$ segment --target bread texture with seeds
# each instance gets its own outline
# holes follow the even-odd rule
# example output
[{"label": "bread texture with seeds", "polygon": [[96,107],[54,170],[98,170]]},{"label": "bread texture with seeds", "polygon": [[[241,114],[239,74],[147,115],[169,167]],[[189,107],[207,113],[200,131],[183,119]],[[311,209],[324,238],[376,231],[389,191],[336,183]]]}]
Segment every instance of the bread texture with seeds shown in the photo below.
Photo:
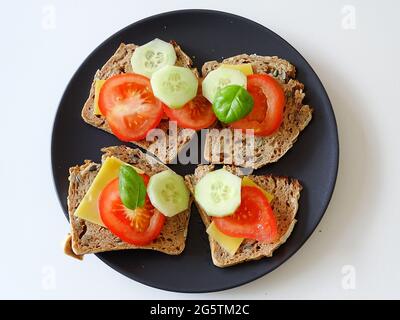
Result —
[{"label": "bread texture with seeds", "polygon": [[[246,151],[246,138],[245,134],[237,139],[233,139],[233,130],[219,126],[219,128],[211,129],[206,138],[204,152],[204,158],[211,163],[221,163],[253,168],[256,169],[268,164],[279,160],[293,145],[296,141],[300,133],[308,124],[311,120],[312,116],[312,108],[308,105],[303,105],[304,93],[304,85],[295,79],[296,74],[296,70],[294,66],[286,60],[273,56],[265,56],[241,54],[230,58],[225,59],[220,63],[216,61],[210,61],[205,63],[202,68],[202,76],[206,77],[209,72],[219,67],[221,63],[234,65],[246,63],[251,63],[254,74],[268,74],[275,78],[280,84],[284,91],[286,99],[282,124],[276,132],[266,137],[254,136],[254,140],[247,140],[248,144],[252,144],[253,153]],[[224,130],[226,135],[221,135]]]},{"label": "bread texture with seeds", "polygon": [[[72,167],[69,171],[69,177],[68,208],[71,230],[66,242],[64,249],[66,253],[73,257],[78,258],[85,254],[116,250],[131,249],[147,249],[159,251],[171,255],[177,255],[184,251],[190,213],[191,197],[188,209],[170,218],[166,218],[165,224],[159,236],[150,244],[143,246],[137,246],[126,243],[113,234],[106,228],[82,219],[75,216],[74,213],[85,195],[100,169],[101,165],[88,160],[83,164]],[[116,146],[102,149],[103,153],[102,162],[108,157],[115,157],[140,169],[150,176],[169,168],[151,156],[145,154],[138,149],[132,149],[125,146]]]},{"label": "bread texture with seeds", "polygon": [[[295,217],[298,209],[298,202],[302,188],[298,180],[285,177],[279,177],[268,175],[249,175],[248,177],[252,180],[259,186],[268,192],[274,195],[271,205],[277,220],[279,238],[274,243],[262,243],[258,241],[249,239],[244,239],[236,253],[232,256],[223,248],[213,238],[209,236],[210,246],[213,264],[219,267],[226,267],[252,260],[257,260],[264,257],[271,257],[274,251],[288,239],[295,225],[296,221]],[[194,189],[199,180],[206,174],[214,170],[214,165],[199,165],[196,169],[194,174],[185,176],[186,182],[193,196],[194,194]],[[199,205],[195,202],[205,227],[208,228],[212,220]],[[238,167],[230,166],[224,166],[224,168],[234,174],[241,176],[242,172]]]},{"label": "bread texture with seeds", "polygon": [[[133,53],[138,46],[134,44],[126,44],[122,43],[111,57],[100,70],[96,71],[89,95],[83,107],[81,115],[85,122],[95,127],[112,134],[112,132],[104,116],[94,114],[95,80],[105,80],[115,75],[125,73],[133,73],[130,61]],[[193,137],[196,134],[195,131],[190,129],[176,128],[176,140],[174,133],[169,131],[169,123],[168,119],[163,119],[160,123],[158,127],[165,135],[151,140],[151,141],[142,140],[133,142],[132,143],[141,147],[157,156],[163,163],[170,163],[174,161],[177,155]],[[192,61],[176,42],[170,41],[174,47],[177,56],[176,65],[184,67],[191,68],[194,73],[198,77],[197,69],[192,68]],[[164,149],[166,145],[166,152]]]}]

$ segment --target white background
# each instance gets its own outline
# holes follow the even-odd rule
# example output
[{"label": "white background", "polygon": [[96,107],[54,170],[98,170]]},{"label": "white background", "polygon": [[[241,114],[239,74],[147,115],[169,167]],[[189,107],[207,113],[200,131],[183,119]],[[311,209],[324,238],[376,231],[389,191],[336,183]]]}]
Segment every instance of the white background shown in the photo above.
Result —
[{"label": "white background", "polygon": [[[0,15],[1,49],[1,122],[0,129],[1,148],[0,167],[1,227],[0,298],[82,298],[227,299],[253,298],[257,299],[332,298],[400,298],[399,200],[399,145],[398,134],[400,111],[399,99],[400,87],[399,3],[395,1],[236,1],[230,0],[170,1],[62,1],[48,0],[44,1],[10,1],[3,5]],[[335,110],[340,134],[340,168],[335,192],[325,216],[315,233],[298,253],[274,272],[250,284],[223,292],[197,295],[171,293],[147,287],[128,279],[109,268],[94,256],[88,256],[81,263],[63,255],[60,244],[69,229],[53,188],[50,158],[50,140],[52,125],[59,100],[71,76],[85,58],[98,44],[118,30],[139,19],[158,13],[183,8],[211,8],[232,12],[254,20],[272,29],[288,41],[304,55],[324,83]],[[355,29],[346,29],[343,20],[347,13],[345,5],[354,5],[356,17]],[[46,24],[45,15],[55,9],[54,26]],[[347,277],[355,271],[354,289]]]}]

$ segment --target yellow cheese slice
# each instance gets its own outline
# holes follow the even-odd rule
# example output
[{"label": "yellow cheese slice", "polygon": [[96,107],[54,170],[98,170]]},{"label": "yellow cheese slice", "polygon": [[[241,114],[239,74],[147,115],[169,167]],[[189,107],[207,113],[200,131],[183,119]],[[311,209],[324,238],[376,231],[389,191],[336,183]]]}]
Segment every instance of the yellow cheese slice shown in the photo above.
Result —
[{"label": "yellow cheese slice", "polygon": [[[238,238],[229,236],[221,232],[213,222],[209,226],[206,231],[215,241],[231,255],[234,255],[240,246],[244,238]],[[243,177],[242,182],[242,186],[252,186],[261,189],[270,203],[275,196],[266,191],[249,178],[247,177]]]},{"label": "yellow cheese slice", "polygon": [[101,111],[100,110],[98,105],[100,89],[101,89],[106,80],[102,80],[96,79],[95,82],[95,89],[94,106],[94,114],[97,115],[102,115]]},{"label": "yellow cheese slice", "polygon": [[256,184],[254,181],[247,177],[243,177],[242,182],[242,186],[251,186],[258,187],[265,195],[269,203],[270,202],[271,202],[274,197],[274,195],[270,193],[269,193],[265,190]]},{"label": "yellow cheese slice", "polygon": [[[76,216],[85,220],[89,221],[98,225],[104,226],[101,219],[98,209],[98,199],[101,192],[109,182],[118,177],[121,165],[127,164],[115,157],[110,157],[105,160],[100,169],[89,189],[80,203],[74,214]],[[143,171],[137,168],[133,167],[138,173],[143,173]]]},{"label": "yellow cheese slice", "polygon": [[206,231],[212,238],[213,239],[218,242],[218,244],[226,250],[230,255],[234,255],[237,250],[244,239],[242,238],[238,238],[229,236],[221,232],[216,226],[214,222],[212,222],[209,226]]},{"label": "yellow cheese slice", "polygon": [[221,67],[233,69],[238,70],[245,74],[246,76],[249,75],[253,74],[253,71],[251,63],[245,63],[243,64],[232,65],[228,64],[221,64]]}]

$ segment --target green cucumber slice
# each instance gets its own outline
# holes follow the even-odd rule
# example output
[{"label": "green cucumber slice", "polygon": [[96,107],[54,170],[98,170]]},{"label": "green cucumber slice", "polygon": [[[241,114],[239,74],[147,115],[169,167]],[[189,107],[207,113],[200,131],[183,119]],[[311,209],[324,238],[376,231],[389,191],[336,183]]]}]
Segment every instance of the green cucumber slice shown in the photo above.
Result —
[{"label": "green cucumber slice", "polygon": [[143,75],[151,79],[152,74],[156,71],[167,65],[174,65],[177,59],[174,47],[169,43],[157,38],[135,49],[132,55],[131,62],[132,69],[135,73]]},{"label": "green cucumber slice", "polygon": [[218,90],[228,85],[238,85],[242,86],[247,90],[247,78],[245,74],[238,70],[223,67],[219,67],[218,69],[212,71],[207,75],[202,83],[202,92],[203,96],[207,98],[212,104],[216,94]]},{"label": "green cucumber slice", "polygon": [[195,198],[197,203],[203,208],[207,215],[221,217],[233,214],[240,204],[241,200],[241,179],[237,176],[224,169],[220,169],[206,174],[197,184],[195,188]]},{"label": "green cucumber slice", "polygon": [[189,191],[186,186],[182,177],[169,170],[165,170],[150,177],[150,179],[147,188],[147,193],[152,204],[159,211],[166,216],[171,217],[187,209],[189,205]]},{"label": "green cucumber slice", "polygon": [[154,73],[151,79],[151,85],[155,96],[171,108],[180,108],[196,96],[198,87],[198,80],[191,70],[187,68],[175,66],[166,66]]}]

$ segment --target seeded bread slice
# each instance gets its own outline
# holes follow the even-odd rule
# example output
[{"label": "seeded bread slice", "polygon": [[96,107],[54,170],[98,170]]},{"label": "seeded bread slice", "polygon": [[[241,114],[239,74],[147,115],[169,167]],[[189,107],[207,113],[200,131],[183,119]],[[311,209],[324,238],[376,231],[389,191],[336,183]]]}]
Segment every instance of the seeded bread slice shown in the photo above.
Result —
[{"label": "seeded bread slice", "polygon": [[[308,124],[312,117],[312,107],[303,104],[304,94],[304,85],[295,79],[296,71],[294,66],[287,61],[276,57],[241,54],[221,61],[225,64],[236,64],[251,63],[255,74],[268,74],[278,80],[285,92],[286,100],[283,122],[278,130],[272,135],[265,137],[254,136],[254,155],[246,154],[245,135],[235,143],[224,143],[226,136],[221,135],[222,126],[216,129],[210,130],[206,137],[204,152],[204,158],[211,163],[219,163],[230,164],[257,169],[269,163],[278,161],[293,145],[297,139],[300,133]],[[220,63],[216,61],[209,61],[204,64],[202,68],[202,76],[204,77],[211,71],[219,67]]]},{"label": "seeded bread slice", "polygon": [[[112,132],[104,116],[94,114],[95,80],[105,80],[115,75],[123,73],[129,73],[133,72],[130,61],[134,51],[138,46],[134,44],[127,44],[121,43],[117,50],[101,69],[96,72],[90,91],[89,96],[83,107],[81,115],[85,122],[93,126],[112,134]],[[177,139],[170,138],[168,120],[162,120],[158,126],[165,134],[166,139],[159,139],[152,141],[148,141],[144,140],[131,142],[156,155],[162,162],[167,163],[173,162],[177,155],[191,139],[195,134],[195,130],[187,129],[177,128]],[[191,68],[192,66],[192,61],[189,56],[185,53],[176,42],[172,41],[177,57],[176,65]],[[167,147],[166,152],[160,150],[164,142]],[[191,70],[198,76],[197,68]]]},{"label": "seeded bread slice", "polygon": [[[159,251],[171,255],[178,255],[184,250],[187,233],[190,211],[191,200],[187,210],[170,218],[166,218],[165,224],[159,236],[151,244],[144,246],[137,246],[126,243],[114,235],[106,228],[92,223],[74,216],[74,213],[90,186],[97,174],[101,165],[88,160],[83,164],[70,168],[68,202],[68,207],[71,229],[71,233],[67,240],[65,247],[65,253],[75,257],[89,253],[95,253],[114,250],[131,249],[147,249]],[[150,176],[162,171],[168,170],[168,167],[137,149],[132,149],[125,146],[102,148],[103,155],[102,162],[108,157],[114,156],[127,163],[129,163],[142,170]]]},{"label": "seeded bread slice", "polygon": [[[279,237],[278,240],[272,243],[262,243],[254,240],[246,239],[243,241],[236,253],[232,256],[213,239],[209,237],[212,259],[214,264],[219,267],[226,267],[252,260],[257,260],[264,257],[271,257],[274,251],[287,240],[291,233],[296,222],[295,218],[298,208],[298,202],[302,188],[298,180],[285,177],[276,177],[269,175],[265,175],[259,176],[252,175],[247,176],[269,193],[274,194],[274,199],[270,202],[277,220]],[[213,165],[199,165],[196,169],[194,174],[185,176],[186,182],[193,196],[194,194],[194,189],[199,180],[207,173],[215,169]],[[195,202],[206,229],[212,221],[202,208]],[[239,176],[243,175],[239,168],[232,166],[224,166],[225,169]]]}]

